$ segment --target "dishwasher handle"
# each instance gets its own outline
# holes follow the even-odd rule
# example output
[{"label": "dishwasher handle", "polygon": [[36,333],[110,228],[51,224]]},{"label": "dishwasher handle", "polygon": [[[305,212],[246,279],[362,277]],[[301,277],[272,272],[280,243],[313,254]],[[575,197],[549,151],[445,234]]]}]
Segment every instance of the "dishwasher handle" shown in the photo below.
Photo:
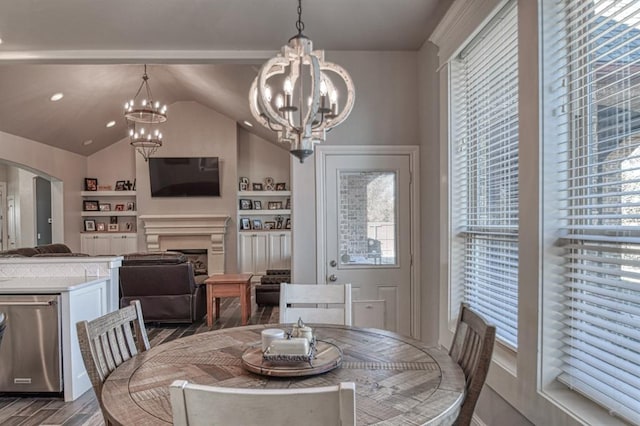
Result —
[{"label": "dishwasher handle", "polygon": [[0,306],[54,306],[58,303],[55,299],[50,301],[42,302],[30,302],[26,301],[22,302],[16,302],[0,301]]}]

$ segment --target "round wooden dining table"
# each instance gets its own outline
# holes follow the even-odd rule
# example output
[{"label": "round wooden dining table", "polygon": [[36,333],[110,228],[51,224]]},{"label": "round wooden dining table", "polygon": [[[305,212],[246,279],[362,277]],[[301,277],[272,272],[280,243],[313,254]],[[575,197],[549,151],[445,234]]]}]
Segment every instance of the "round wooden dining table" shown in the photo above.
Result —
[{"label": "round wooden dining table", "polygon": [[[342,382],[356,382],[356,424],[433,425],[451,425],[456,418],[464,397],[465,383],[463,371],[443,349],[426,346],[419,341],[384,330],[328,325],[312,325],[316,338],[334,344],[342,350],[341,366],[322,374],[299,377],[271,377],[246,371],[241,362],[244,351],[260,345],[261,331],[266,328],[281,328],[286,330],[288,326],[271,324],[230,328],[193,335],[159,345],[125,362],[109,375],[102,388],[102,402],[111,422],[117,425],[152,425],[173,424],[168,385],[179,379],[199,384],[239,388],[300,388],[332,385]],[[285,400],[281,409],[287,409]]]}]

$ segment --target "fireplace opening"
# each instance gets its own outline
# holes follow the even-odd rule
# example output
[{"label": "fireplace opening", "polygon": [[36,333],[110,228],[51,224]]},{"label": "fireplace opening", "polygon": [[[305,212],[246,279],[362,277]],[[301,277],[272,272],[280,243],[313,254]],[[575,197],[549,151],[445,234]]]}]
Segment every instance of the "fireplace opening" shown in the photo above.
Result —
[{"label": "fireplace opening", "polygon": [[168,251],[177,252],[183,253],[193,265],[195,275],[202,275],[200,274],[208,275],[207,270],[208,259],[207,255],[208,253],[207,249],[168,249]]}]

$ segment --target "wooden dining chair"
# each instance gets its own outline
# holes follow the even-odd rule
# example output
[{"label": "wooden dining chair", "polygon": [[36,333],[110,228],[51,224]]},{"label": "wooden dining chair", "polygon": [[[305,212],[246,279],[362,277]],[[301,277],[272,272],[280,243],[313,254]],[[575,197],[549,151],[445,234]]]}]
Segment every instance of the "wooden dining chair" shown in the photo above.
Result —
[{"label": "wooden dining chair", "polygon": [[[325,285],[280,283],[279,323],[295,323],[300,317],[304,322],[346,325],[352,325],[352,313],[351,284],[329,284]],[[318,307],[317,304],[327,304],[327,307]]]},{"label": "wooden dining chair", "polygon": [[6,326],[6,316],[4,313],[0,312],[0,342],[1,344],[2,340]]},{"label": "wooden dining chair", "polygon": [[291,425],[302,424],[306,426],[336,426],[355,425],[355,382],[345,382],[338,385],[322,387],[286,389],[245,389],[208,386],[193,384],[183,380],[175,380],[170,387],[170,394],[174,426],[197,426],[214,425],[237,426]]},{"label": "wooden dining chair", "polygon": [[79,345],[86,369],[107,425],[111,424],[102,403],[102,387],[105,380],[119,365],[141,352],[147,351],[150,347],[144,324],[140,302],[134,299],[129,306],[102,316],[91,321],[81,321],[76,323]]},{"label": "wooden dining chair", "polygon": [[463,402],[458,416],[454,424],[458,426],[466,426],[470,424],[477,401],[483,386],[489,369],[495,338],[496,328],[485,321],[481,316],[476,313],[466,304],[462,303],[460,309],[457,325],[449,354],[453,359],[464,371],[466,382],[465,398]]}]

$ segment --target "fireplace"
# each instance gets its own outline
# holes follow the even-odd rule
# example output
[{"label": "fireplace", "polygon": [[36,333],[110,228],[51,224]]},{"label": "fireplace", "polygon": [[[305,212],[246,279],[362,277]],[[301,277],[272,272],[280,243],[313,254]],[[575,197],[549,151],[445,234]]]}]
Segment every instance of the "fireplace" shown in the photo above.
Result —
[{"label": "fireplace", "polygon": [[175,250],[183,252],[187,250],[200,250],[206,252],[207,259],[206,266],[207,274],[212,275],[225,273],[225,243],[226,227],[230,217],[226,215],[216,215],[195,214],[191,215],[143,215],[139,217],[144,223],[147,251],[164,251]]},{"label": "fireplace", "polygon": [[179,252],[185,255],[193,265],[195,275],[208,275],[207,267],[208,259],[208,250],[204,249],[181,249],[171,248],[167,251]]}]

